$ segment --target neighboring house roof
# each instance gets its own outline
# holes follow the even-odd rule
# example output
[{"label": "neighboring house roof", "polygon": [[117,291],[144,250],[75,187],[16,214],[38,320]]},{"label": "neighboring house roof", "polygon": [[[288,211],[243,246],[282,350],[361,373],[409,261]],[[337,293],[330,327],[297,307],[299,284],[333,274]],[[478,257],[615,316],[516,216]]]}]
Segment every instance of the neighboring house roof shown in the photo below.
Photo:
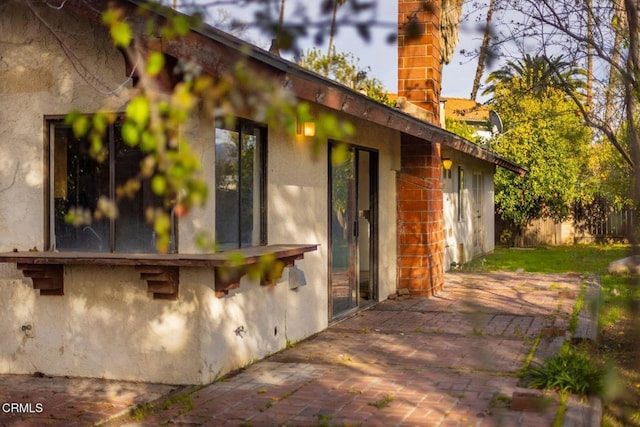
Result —
[{"label": "neighboring house roof", "polygon": [[[439,142],[453,149],[494,164],[519,174],[524,174],[525,170],[517,164],[488,151],[452,133],[393,108],[380,103],[348,87],[248,43],[234,36],[206,24],[192,28],[192,33],[184,38],[162,41],[162,51],[175,57],[196,61],[205,71],[214,75],[224,69],[224,63],[245,57],[252,59],[251,64],[293,91],[298,98],[316,104],[429,141]],[[105,0],[70,0],[64,5],[79,15],[101,22],[100,11],[104,9],[109,2]],[[119,0],[119,5],[136,7],[148,3],[142,0]],[[167,18],[174,10],[158,8],[153,10],[158,16]],[[128,15],[134,20],[135,13]]]},{"label": "neighboring house roof", "polygon": [[485,124],[489,122],[490,118],[490,109],[488,105],[480,104],[473,100],[461,98],[454,98],[444,97],[440,99],[444,102],[445,113],[446,117],[451,117],[471,123],[478,123]]}]

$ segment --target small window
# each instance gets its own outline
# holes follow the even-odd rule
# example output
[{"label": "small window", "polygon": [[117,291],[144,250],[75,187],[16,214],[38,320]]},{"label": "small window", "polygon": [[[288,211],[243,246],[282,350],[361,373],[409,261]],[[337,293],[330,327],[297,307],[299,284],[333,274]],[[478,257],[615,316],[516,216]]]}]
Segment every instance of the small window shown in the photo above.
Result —
[{"label": "small window", "polygon": [[[121,138],[121,122],[109,125],[102,144],[108,150],[103,160],[99,161],[89,154],[89,141],[85,138],[76,138],[70,126],[59,120],[52,120],[48,122],[49,146],[49,158],[52,181],[50,188],[50,247],[62,251],[145,253],[156,253],[156,244],[153,226],[146,221],[145,211],[150,207],[162,206],[162,200],[152,192],[148,181],[143,181],[140,189],[132,199],[127,199],[118,204],[119,213],[116,219],[93,219],[90,224],[77,226],[67,223],[65,216],[73,209],[82,209],[94,212],[100,197],[104,196],[115,201],[116,189],[138,174],[143,154],[140,149],[127,146]],[[175,233],[172,233],[171,247],[175,247]]]},{"label": "small window", "polygon": [[266,244],[265,186],[266,142],[266,128],[239,119],[234,129],[216,128],[215,133],[215,177],[216,241],[220,249],[224,250],[263,245]]}]

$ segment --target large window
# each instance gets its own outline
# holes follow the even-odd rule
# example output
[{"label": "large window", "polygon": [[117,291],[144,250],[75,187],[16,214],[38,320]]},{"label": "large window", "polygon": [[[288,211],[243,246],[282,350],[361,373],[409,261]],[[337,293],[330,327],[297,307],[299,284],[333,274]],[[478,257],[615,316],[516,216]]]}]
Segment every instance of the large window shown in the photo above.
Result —
[{"label": "large window", "polygon": [[225,128],[215,128],[215,178],[216,240],[221,250],[262,245],[266,244],[265,207],[265,199],[266,129],[255,124],[245,121],[238,121],[237,126],[231,129]]},{"label": "large window", "polygon": [[[155,236],[152,226],[146,221],[145,212],[148,207],[161,206],[161,200],[152,193],[148,182],[143,182],[141,187],[133,199],[124,199],[118,204],[119,212],[117,219],[93,219],[90,224],[75,226],[65,221],[65,215],[72,209],[82,209],[94,212],[101,195],[115,201],[116,189],[138,174],[143,153],[137,148],[132,148],[123,143],[119,121],[109,127],[102,144],[107,150],[102,162],[97,160],[89,154],[89,141],[75,137],[71,127],[58,120],[52,120],[48,123],[49,147],[49,163],[51,172],[49,227],[51,235],[50,240],[50,248],[62,251],[130,252],[156,252]],[[175,233],[172,233],[172,247],[175,247]]]}]

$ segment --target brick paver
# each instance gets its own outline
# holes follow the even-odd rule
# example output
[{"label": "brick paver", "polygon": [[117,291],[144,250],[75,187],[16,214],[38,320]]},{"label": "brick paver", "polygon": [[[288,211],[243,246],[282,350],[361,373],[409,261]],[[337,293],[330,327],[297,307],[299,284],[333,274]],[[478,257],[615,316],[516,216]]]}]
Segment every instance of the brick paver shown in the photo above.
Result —
[{"label": "brick paver", "polygon": [[[0,426],[89,425],[105,420],[142,402],[156,401],[151,408],[139,412],[139,418],[121,417],[111,421],[106,425],[153,426],[163,424],[218,426],[260,426],[283,425],[299,426],[344,425],[389,426],[393,425],[444,426],[543,426],[552,424],[558,405],[552,401],[544,413],[511,411],[508,401],[518,384],[517,374],[531,350],[534,340],[544,328],[566,329],[582,279],[574,275],[545,275],[502,273],[470,274],[447,274],[445,291],[430,299],[410,297],[386,301],[358,314],[299,344],[217,382],[196,390],[149,384],[132,384],[110,381],[0,376],[0,401],[41,402],[44,407],[42,413],[17,416],[0,413]],[[551,339],[540,346],[541,350],[557,348]]]},{"label": "brick paver", "polygon": [[[127,413],[137,405],[159,399],[177,389],[173,386],[92,379],[15,375],[0,375],[0,426],[88,426]],[[11,406],[12,403],[22,405],[17,408]]]}]

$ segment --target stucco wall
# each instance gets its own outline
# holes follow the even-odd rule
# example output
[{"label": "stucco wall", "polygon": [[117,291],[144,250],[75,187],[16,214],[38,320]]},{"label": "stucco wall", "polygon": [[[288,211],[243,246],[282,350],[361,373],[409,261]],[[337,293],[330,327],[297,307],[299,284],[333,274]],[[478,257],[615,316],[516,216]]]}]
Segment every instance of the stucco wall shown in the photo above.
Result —
[{"label": "stucco wall", "polygon": [[[483,254],[492,252],[495,247],[494,198],[494,189],[493,176],[496,170],[493,165],[460,153],[447,153],[446,156],[452,159],[451,178],[443,178],[444,187],[443,200],[445,231],[445,271],[450,270],[452,263],[467,262]],[[480,235],[481,245],[475,245],[474,234],[477,229],[475,202],[473,187],[474,174],[482,176],[482,204],[481,208],[482,216]],[[460,201],[458,191],[459,167],[464,170],[463,210],[461,219],[458,214]]]},{"label": "stucco wall", "polygon": [[[65,55],[62,45],[22,2],[9,2],[2,5],[0,43],[2,47],[0,65],[0,198],[0,248],[7,251],[16,248],[23,250],[36,246],[42,251],[43,221],[43,115],[65,114],[73,108],[83,111],[94,111],[103,106],[116,111],[121,110],[127,91],[123,90],[111,97],[91,89],[89,83],[105,91],[118,87],[125,80],[123,56],[114,49],[107,49],[102,29],[66,19],[63,14],[41,4],[33,6],[48,25],[58,28],[63,21],[64,27],[55,34],[64,41]],[[95,56],[80,59],[76,56],[88,51],[96,52]],[[74,65],[83,72],[85,80],[79,77]],[[29,214],[15,216],[15,211]]]},{"label": "stucco wall", "polygon": [[[87,376],[170,383],[204,383],[319,331],[328,325],[328,178],[326,146],[316,161],[310,157],[309,142],[270,133],[268,145],[268,243],[308,243],[320,245],[317,252],[308,253],[296,265],[306,273],[307,285],[291,290],[287,282],[287,269],[278,284],[264,287],[244,277],[239,288],[224,298],[215,297],[213,270],[197,268],[180,268],[180,293],[178,301],[153,300],[135,268],[128,267],[64,266],[65,296],[41,296],[12,264],[0,264],[0,299],[6,309],[0,310],[0,373],[31,373],[38,371],[53,375]],[[45,116],[62,115],[74,109],[90,113],[102,108],[121,112],[128,95],[128,83],[115,92],[126,80],[123,56],[111,46],[105,31],[95,25],[68,18],[64,13],[42,5],[33,6],[50,28],[60,28],[55,35],[35,17],[27,5],[17,2],[4,5],[0,17],[0,146],[0,252],[33,248],[44,249],[44,145],[43,125]],[[399,134],[362,122],[354,122],[359,134],[348,142],[380,150],[379,202],[380,299],[396,290],[395,175],[399,161]],[[214,230],[214,199],[179,222],[179,252],[198,252],[193,237],[202,230]],[[213,181],[214,140],[213,126],[201,117],[187,130],[204,165],[207,181]],[[32,324],[32,337],[27,337],[20,327]]]}]

